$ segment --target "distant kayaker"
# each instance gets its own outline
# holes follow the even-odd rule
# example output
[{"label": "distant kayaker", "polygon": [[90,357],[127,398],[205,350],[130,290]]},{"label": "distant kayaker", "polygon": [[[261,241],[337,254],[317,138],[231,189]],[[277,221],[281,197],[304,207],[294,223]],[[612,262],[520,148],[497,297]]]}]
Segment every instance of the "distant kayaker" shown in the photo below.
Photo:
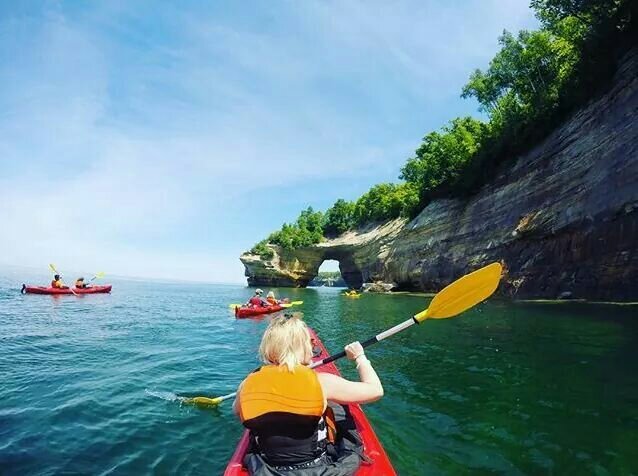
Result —
[{"label": "distant kayaker", "polygon": [[54,278],[51,283],[51,287],[53,288],[64,289],[68,289],[68,285],[66,287],[61,279],[60,275],[56,274],[55,276],[54,274]]},{"label": "distant kayaker", "polygon": [[289,303],[289,298],[285,298],[280,300],[276,299],[275,295],[273,291],[269,291],[266,299],[270,306],[271,305],[280,305],[283,303]]},{"label": "distant kayaker", "polygon": [[[312,362],[313,352],[311,337],[306,324],[296,316],[286,315],[273,319],[264,334],[259,350],[260,357],[266,365],[249,375],[241,384],[233,407],[245,427],[250,430],[257,448],[256,454],[269,466],[273,466],[275,471],[282,469],[321,468],[335,463],[327,449],[328,442],[334,442],[335,427],[328,401],[344,404],[373,402],[383,397],[383,386],[359,342],[353,342],[345,347],[347,358],[356,362],[360,382],[353,382],[331,373],[317,372],[307,367]],[[263,393],[272,396],[267,401],[258,397]]]},{"label": "distant kayaker", "polygon": [[275,297],[275,295],[273,291],[269,291],[266,299],[270,306],[271,305],[278,305],[279,303],[279,302]]},{"label": "distant kayaker", "polygon": [[77,279],[75,283],[75,287],[79,289],[84,289],[90,287],[90,286],[85,283],[84,277],[81,277]]},{"label": "distant kayaker", "polygon": [[251,297],[247,303],[247,306],[265,307],[270,306],[270,305],[267,300],[263,299],[262,295],[264,291],[258,288],[259,289],[256,289],[255,294]]}]

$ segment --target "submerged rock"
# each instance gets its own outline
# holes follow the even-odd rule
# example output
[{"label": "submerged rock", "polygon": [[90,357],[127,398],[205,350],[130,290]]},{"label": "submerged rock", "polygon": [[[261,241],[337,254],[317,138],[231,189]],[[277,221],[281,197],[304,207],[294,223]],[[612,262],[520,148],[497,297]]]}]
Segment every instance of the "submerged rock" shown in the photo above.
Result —
[{"label": "submerged rock", "polygon": [[362,287],[362,292],[375,293],[390,293],[393,289],[397,288],[397,283],[386,283],[378,281],[373,283],[364,283]]}]

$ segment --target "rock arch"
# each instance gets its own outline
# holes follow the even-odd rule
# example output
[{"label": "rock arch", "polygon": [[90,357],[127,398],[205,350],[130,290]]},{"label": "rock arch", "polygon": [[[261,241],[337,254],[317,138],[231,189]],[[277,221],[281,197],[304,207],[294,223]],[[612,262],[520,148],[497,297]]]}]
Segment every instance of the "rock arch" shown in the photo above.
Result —
[{"label": "rock arch", "polygon": [[341,274],[349,287],[360,288],[364,281],[362,269],[357,263],[353,253],[342,250],[336,250],[318,246],[287,250],[277,246],[269,245],[273,252],[273,257],[265,259],[257,255],[245,254],[240,258],[245,267],[245,272],[250,286],[295,287],[306,287],[318,274],[319,269],[322,263],[327,260],[338,260]]}]

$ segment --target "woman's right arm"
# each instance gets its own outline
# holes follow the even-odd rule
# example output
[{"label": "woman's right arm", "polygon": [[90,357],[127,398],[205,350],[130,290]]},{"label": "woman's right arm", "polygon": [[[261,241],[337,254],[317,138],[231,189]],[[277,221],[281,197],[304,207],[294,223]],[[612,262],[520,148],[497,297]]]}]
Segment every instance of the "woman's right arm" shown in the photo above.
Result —
[{"label": "woman's right arm", "polygon": [[326,399],[332,401],[339,403],[367,403],[375,401],[381,398],[384,392],[382,385],[372,365],[365,355],[362,347],[358,341],[345,347],[346,354],[348,359],[356,361],[360,380],[359,382],[353,382],[329,373],[318,372],[318,376]]}]

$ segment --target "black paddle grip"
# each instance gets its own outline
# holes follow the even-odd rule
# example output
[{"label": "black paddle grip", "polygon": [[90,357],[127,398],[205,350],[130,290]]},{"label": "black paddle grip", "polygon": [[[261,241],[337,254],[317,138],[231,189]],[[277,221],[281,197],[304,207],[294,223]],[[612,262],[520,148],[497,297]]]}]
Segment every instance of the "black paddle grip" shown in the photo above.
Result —
[{"label": "black paddle grip", "polygon": [[[327,358],[323,360],[321,365],[324,365],[330,363],[346,356],[346,352],[345,351],[341,351],[341,352],[334,354]],[[378,342],[377,337],[375,336],[363,342],[361,342],[362,347],[365,348],[373,344]]]}]

